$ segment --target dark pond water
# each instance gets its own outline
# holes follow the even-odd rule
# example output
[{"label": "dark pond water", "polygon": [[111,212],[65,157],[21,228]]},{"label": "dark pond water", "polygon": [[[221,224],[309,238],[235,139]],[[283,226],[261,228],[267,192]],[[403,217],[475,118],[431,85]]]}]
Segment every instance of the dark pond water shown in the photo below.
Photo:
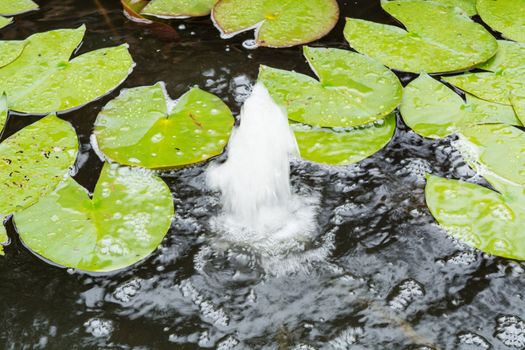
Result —
[{"label": "dark pond water", "polygon": [[[525,265],[472,251],[447,237],[427,211],[424,200],[424,173],[429,170],[438,175],[479,181],[451,145],[451,140],[428,141],[412,133],[400,120],[396,136],[384,150],[355,166],[333,169],[297,161],[292,165],[294,188],[300,192],[320,192],[319,237],[302,253],[279,258],[264,257],[246,248],[217,246],[207,220],[219,210],[218,198],[203,186],[206,164],[164,175],[174,194],[177,213],[172,228],[158,251],[141,263],[112,275],[94,276],[49,265],[27,251],[9,226],[12,243],[0,259],[0,349],[13,349],[405,349],[525,349]],[[208,18],[172,22],[179,36],[125,20],[117,0],[41,0],[41,11],[16,17],[16,24],[0,31],[1,39],[21,39],[40,31],[87,24],[88,32],[79,53],[127,42],[138,65],[123,87],[147,85],[163,80],[174,99],[195,84],[219,96],[237,112],[255,79],[260,64],[310,73],[299,48],[245,50],[242,44],[251,34],[222,41]],[[101,107],[118,92],[62,117],[75,125],[82,144],[75,179],[91,190],[95,185],[102,164],[88,143],[94,120]],[[343,15],[338,27],[330,35],[314,45],[348,48],[342,36],[345,15],[388,23],[393,21],[380,10],[379,0],[340,1]],[[37,119],[26,117],[11,117],[5,137]],[[413,77],[400,76],[405,83]]]}]

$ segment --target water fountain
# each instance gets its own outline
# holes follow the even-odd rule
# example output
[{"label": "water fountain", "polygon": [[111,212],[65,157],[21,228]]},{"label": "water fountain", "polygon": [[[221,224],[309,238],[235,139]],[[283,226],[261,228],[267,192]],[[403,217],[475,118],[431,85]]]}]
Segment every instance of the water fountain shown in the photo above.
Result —
[{"label": "water fountain", "polygon": [[240,126],[233,132],[229,145],[227,162],[211,166],[207,174],[207,181],[210,187],[221,192],[223,211],[220,216],[212,219],[212,225],[216,231],[221,232],[226,240],[236,243],[245,244],[267,252],[286,251],[311,239],[315,235],[316,221],[315,223],[317,198],[301,196],[293,193],[290,182],[290,159],[299,153],[293,132],[289,126],[286,112],[275,103],[264,86],[260,83],[254,86],[252,94],[245,102],[240,115]]}]

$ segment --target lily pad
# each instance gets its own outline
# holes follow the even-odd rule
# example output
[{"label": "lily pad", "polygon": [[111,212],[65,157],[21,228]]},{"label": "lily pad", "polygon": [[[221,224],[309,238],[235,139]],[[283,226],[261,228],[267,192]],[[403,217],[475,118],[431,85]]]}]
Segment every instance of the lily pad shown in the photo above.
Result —
[{"label": "lily pad", "polygon": [[154,16],[162,18],[181,18],[205,16],[209,15],[217,0],[151,0],[140,13]]},{"label": "lily pad", "polygon": [[0,255],[4,255],[4,253],[3,249],[4,245],[8,243],[9,239],[5,228],[1,222],[0,224]]},{"label": "lily pad", "polygon": [[0,3],[0,15],[11,16],[31,11],[36,10],[39,8],[37,4],[31,0],[2,0]]},{"label": "lily pad", "polygon": [[525,88],[522,88],[511,91],[511,95],[510,100],[518,118],[519,118],[523,125],[525,125]]},{"label": "lily pad", "polygon": [[432,214],[448,233],[457,239],[465,243],[490,254],[507,258],[525,260],[525,234],[522,229],[525,225],[524,197],[508,197],[481,186],[460,181],[446,179],[430,175],[427,179],[426,194],[426,202]]},{"label": "lily pad", "polygon": [[[489,124],[487,125],[478,125],[463,129],[460,133],[459,149],[470,165],[481,175],[494,174],[498,177],[521,187],[525,187],[525,133],[519,129],[508,125],[498,124]],[[499,190],[497,182],[492,184]]]},{"label": "lily pad", "polygon": [[125,90],[115,99],[109,102],[100,113],[95,123],[95,134],[99,148],[108,159],[127,165],[134,165],[154,169],[169,169],[202,162],[223,152],[234,124],[234,119],[230,110],[219,98],[196,87],[185,94],[174,104],[167,95],[163,83],[158,83],[152,86],[141,87]]},{"label": "lily pad", "polygon": [[277,103],[286,108],[290,119],[298,122],[315,126],[328,127],[349,127],[366,124],[386,117],[398,106],[402,97],[402,87],[397,77],[383,65],[365,56],[345,50],[313,48],[305,47],[304,54],[320,81],[303,74],[261,66],[259,80],[266,86]]},{"label": "lily pad", "polygon": [[0,29],[4,28],[5,27],[11,23],[13,22],[12,18],[8,18],[0,16]]},{"label": "lily pad", "polygon": [[502,33],[503,37],[520,42],[525,42],[525,0],[477,0],[477,9],[479,14],[483,21],[489,25],[494,30]]},{"label": "lily pad", "polygon": [[516,89],[525,88],[525,45],[508,41],[498,41],[499,47],[498,52],[494,58],[478,67],[488,72],[471,73],[443,78],[448,82],[480,98],[493,102],[505,104],[510,104],[509,98],[512,91]]},{"label": "lily pad", "polygon": [[476,0],[432,0],[432,1],[446,5],[450,7],[458,7],[464,11],[469,16],[473,16],[477,14],[476,4]]},{"label": "lily pad", "polygon": [[28,207],[35,203],[42,197],[54,190],[60,181],[66,177],[76,158],[78,147],[78,142],[75,131],[71,125],[53,115],[50,115],[26,127],[0,143],[0,207],[0,218]]},{"label": "lily pad", "polygon": [[9,108],[17,112],[33,114],[44,114],[77,108],[108,93],[125,80],[132,70],[134,63],[128,51],[127,45],[101,49],[86,53],[69,61],[70,56],[80,43],[85,31],[85,26],[74,29],[64,29],[35,34],[26,39],[24,49],[18,57],[8,64],[0,68],[0,92],[7,95]]},{"label": "lily pad", "polygon": [[370,125],[356,127],[349,130],[341,129],[320,128],[298,123],[292,123],[291,127],[294,132],[299,148],[301,157],[312,162],[322,163],[332,165],[348,165],[356,163],[374,154],[380,150],[390,141],[394,134],[396,127],[396,120],[395,115],[390,115],[384,119],[376,122]]},{"label": "lily pad", "polygon": [[492,103],[467,95],[467,102],[463,101],[460,96],[443,84],[426,74],[422,74],[405,88],[403,99],[400,109],[403,119],[407,125],[420,135],[431,138],[442,138],[457,132],[466,126],[477,124],[496,123],[503,123],[513,125],[522,125],[511,106]]},{"label": "lily pad", "polygon": [[174,211],[173,202],[169,188],[159,177],[148,171],[136,168],[123,168],[105,164],[91,199],[87,191],[70,177],[53,192],[44,197],[36,204],[16,214],[14,218],[18,232],[23,242],[35,253],[59,265],[94,272],[105,272],[123,268],[142,260],[157,248],[169,229]]},{"label": "lily pad", "polygon": [[450,72],[468,69],[488,60],[497,52],[497,42],[490,33],[479,24],[474,22],[460,10],[435,2],[420,0],[396,0],[382,3],[384,10],[401,22],[407,30],[395,26],[381,24],[363,20],[348,18],[344,32],[346,39],[355,50],[376,59],[388,67],[398,70],[418,73],[422,72],[433,73]]},{"label": "lily pad", "polygon": [[336,0],[311,0],[307,1],[299,0],[254,0],[250,1],[242,0],[220,0],[213,9],[212,16],[215,24],[224,36],[229,37],[248,30],[256,29],[256,42],[258,46],[277,47],[287,47],[312,42],[328,34],[335,26],[339,17],[339,8]]},{"label": "lily pad", "polygon": [[25,46],[25,41],[0,41],[0,68],[5,66],[9,64],[18,58],[21,54]]},{"label": "lily pad", "polygon": [[7,100],[5,95],[1,95],[3,96],[0,96],[0,137],[2,136],[5,125],[7,121],[8,115]]}]

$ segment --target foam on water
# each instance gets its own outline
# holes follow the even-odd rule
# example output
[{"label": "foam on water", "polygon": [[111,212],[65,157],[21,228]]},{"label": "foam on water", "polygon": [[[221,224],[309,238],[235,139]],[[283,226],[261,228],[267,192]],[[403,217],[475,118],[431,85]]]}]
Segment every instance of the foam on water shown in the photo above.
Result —
[{"label": "foam on water", "polygon": [[246,100],[241,112],[241,125],[233,132],[229,145],[227,161],[220,165],[211,167],[207,174],[207,181],[210,187],[221,192],[223,211],[220,216],[212,219],[212,227],[223,235],[226,240],[251,246],[267,252],[277,253],[296,248],[312,238],[315,227],[317,197],[313,196],[300,196],[293,193],[290,182],[290,158],[298,153],[298,147],[293,133],[289,126],[286,113],[273,101],[263,84],[257,84],[254,88],[251,96]]}]

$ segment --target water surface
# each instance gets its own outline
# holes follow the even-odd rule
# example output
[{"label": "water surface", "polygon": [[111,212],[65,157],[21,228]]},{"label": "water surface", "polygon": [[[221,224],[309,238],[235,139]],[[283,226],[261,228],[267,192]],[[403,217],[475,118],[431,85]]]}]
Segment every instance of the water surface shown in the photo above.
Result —
[{"label": "water surface", "polygon": [[[320,193],[319,236],[300,253],[278,258],[262,256],[246,247],[232,247],[218,242],[208,220],[220,211],[219,197],[205,188],[205,164],[163,175],[173,191],[177,214],[172,227],[160,249],[143,262],[111,275],[90,275],[50,265],[27,251],[9,226],[12,243],[0,259],[0,348],[7,349],[406,349],[524,349],[525,341],[524,265],[471,250],[454,241],[436,226],[424,203],[424,172],[482,183],[451,145],[451,139],[440,141],[425,140],[409,130],[398,117],[398,129],[392,142],[382,151],[353,167],[330,168],[298,161],[292,164],[293,189],[300,194]],[[178,35],[125,20],[117,0],[41,0],[41,11],[16,17],[16,23],[0,31],[0,39],[22,39],[36,32],[87,24],[86,38],[78,53],[127,42],[138,66],[122,87],[132,87],[165,81],[170,95],[175,99],[195,84],[221,97],[236,113],[249,93],[260,64],[311,74],[299,48],[246,50],[241,44],[253,34],[249,33],[224,41],[207,18],[172,22]],[[89,189],[94,189],[102,164],[89,145],[94,120],[101,107],[117,95],[118,91],[62,117],[74,124],[82,143],[75,178]],[[379,0],[340,1],[342,16],[336,30],[315,45],[349,49],[343,38],[344,15],[393,24],[393,20],[380,10]],[[31,117],[11,117],[5,137],[38,119]],[[414,76],[399,75],[405,84]]]}]

